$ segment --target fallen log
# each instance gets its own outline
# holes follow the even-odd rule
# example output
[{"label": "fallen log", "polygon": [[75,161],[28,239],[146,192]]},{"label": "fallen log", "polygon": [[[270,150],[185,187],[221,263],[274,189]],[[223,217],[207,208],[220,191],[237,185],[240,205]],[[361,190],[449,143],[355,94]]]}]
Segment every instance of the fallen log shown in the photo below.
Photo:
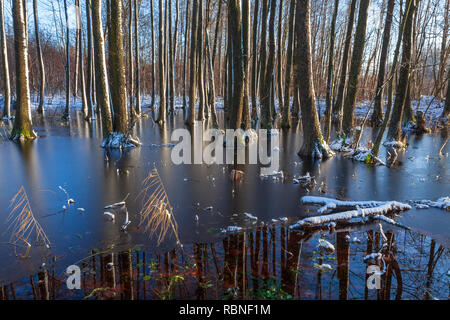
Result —
[{"label": "fallen log", "polygon": [[[295,224],[289,227],[292,229],[313,226],[333,222],[346,221],[354,219],[364,219],[367,217],[373,217],[390,213],[402,211],[411,209],[410,205],[394,201],[384,202],[377,206],[373,206],[373,204],[367,203],[365,204],[372,207],[367,207],[363,209],[357,205],[357,209],[355,210],[348,211],[331,214],[305,218],[299,221]],[[337,207],[336,202],[329,201],[326,205],[332,202]],[[322,198],[327,200],[331,200],[333,199]],[[320,199],[320,197],[316,197]],[[345,205],[349,205],[348,203]],[[362,202],[358,203],[361,204]]]}]

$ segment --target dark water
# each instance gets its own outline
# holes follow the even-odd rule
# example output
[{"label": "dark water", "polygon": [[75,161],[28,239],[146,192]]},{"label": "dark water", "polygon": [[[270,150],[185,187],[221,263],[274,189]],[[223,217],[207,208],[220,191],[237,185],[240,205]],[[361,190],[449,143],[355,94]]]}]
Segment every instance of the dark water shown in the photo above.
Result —
[{"label": "dark water", "polygon": [[[0,224],[0,282],[3,298],[83,298],[99,287],[94,297],[137,298],[238,298],[380,299],[385,298],[421,299],[428,298],[448,299],[449,294],[449,213],[441,209],[412,210],[402,213],[398,221],[412,229],[407,231],[383,224],[383,228],[391,241],[391,254],[386,256],[388,271],[381,290],[365,290],[366,266],[362,259],[366,254],[377,250],[381,244],[378,224],[359,227],[332,233],[322,229],[308,235],[290,231],[287,224],[314,213],[316,208],[302,206],[299,199],[304,195],[320,195],[355,200],[397,200],[434,199],[449,195],[449,157],[439,157],[439,150],[446,138],[445,133],[436,133],[420,137],[410,136],[407,152],[399,156],[400,164],[395,167],[369,167],[339,155],[327,161],[317,162],[302,160],[296,154],[302,141],[300,129],[280,133],[280,168],[285,174],[285,180],[260,179],[258,165],[238,166],[246,174],[242,182],[232,182],[229,177],[233,166],[219,165],[173,165],[170,158],[171,148],[151,145],[169,143],[172,128],[183,127],[183,115],[180,110],[163,130],[148,118],[139,119],[133,133],[140,138],[144,146],[123,152],[115,151],[106,153],[100,146],[102,136],[99,120],[91,126],[75,113],[68,125],[49,117],[45,123],[35,122],[39,138],[34,142],[20,145],[7,141],[0,142],[0,221],[5,221],[10,211],[8,204],[21,186],[25,187],[34,214],[51,241],[51,249],[32,248],[32,258],[22,259],[16,257],[10,245],[7,224]],[[142,207],[142,199],[138,199],[143,181],[154,167],[158,169],[173,207],[184,249],[177,248],[173,239],[169,238],[159,246],[138,225],[138,214]],[[120,201],[125,198],[132,223],[126,233],[120,230],[124,217],[118,214],[115,222],[107,221],[103,215],[105,205]],[[64,270],[70,264],[76,264],[83,268],[82,290],[66,290]],[[292,177],[307,172],[316,177],[315,187],[306,188],[292,183]],[[317,240],[321,236],[335,245],[336,253],[322,256],[316,252]],[[231,225],[243,226],[246,230],[236,235],[225,235],[219,230]],[[258,217],[258,223],[233,216],[245,212]],[[68,207],[62,186],[76,202]],[[320,271],[316,265],[330,264],[332,271]],[[289,217],[286,225],[270,221],[282,217]],[[373,139],[371,130],[367,129],[363,141]],[[359,238],[361,243],[346,240],[346,236]],[[202,210],[213,205],[212,211]]]}]

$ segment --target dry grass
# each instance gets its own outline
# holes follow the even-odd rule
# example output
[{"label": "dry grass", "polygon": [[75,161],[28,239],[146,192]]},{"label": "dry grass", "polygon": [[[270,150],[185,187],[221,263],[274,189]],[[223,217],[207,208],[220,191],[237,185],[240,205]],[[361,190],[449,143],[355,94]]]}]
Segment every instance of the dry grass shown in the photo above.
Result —
[{"label": "dry grass", "polygon": [[143,226],[146,232],[150,232],[150,237],[157,235],[158,245],[163,242],[168,233],[172,232],[178,244],[181,244],[178,234],[178,226],[173,214],[173,207],[171,206],[163,183],[156,168],[154,168],[143,182],[143,189],[138,197],[143,197],[143,204],[140,213],[140,221],[139,226]]},{"label": "dry grass", "polygon": [[34,242],[39,245],[40,244],[44,245],[48,248],[50,246],[50,242],[46,234],[41,226],[34,216],[31,207],[31,206],[27,195],[23,185],[12,199],[9,207],[11,211],[6,221],[8,225],[7,231],[11,231],[10,242],[14,247],[14,249],[17,256],[17,249],[21,241],[25,244],[27,249],[25,254],[21,257],[28,257],[31,246],[30,241],[33,241],[30,238],[34,237]]}]

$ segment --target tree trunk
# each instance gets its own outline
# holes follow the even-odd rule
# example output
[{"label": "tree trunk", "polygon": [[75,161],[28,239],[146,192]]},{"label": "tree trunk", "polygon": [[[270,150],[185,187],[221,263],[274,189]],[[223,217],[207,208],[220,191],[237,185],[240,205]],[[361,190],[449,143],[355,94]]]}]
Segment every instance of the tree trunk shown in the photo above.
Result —
[{"label": "tree trunk", "polygon": [[281,124],[282,128],[290,128],[291,124],[290,103],[290,87],[292,75],[292,62],[294,46],[294,29],[295,7],[296,1],[290,1],[289,16],[288,45],[286,54],[287,56],[285,78],[285,84],[284,103],[282,111],[282,122]]},{"label": "tree trunk", "polygon": [[86,120],[93,119],[95,118],[93,112],[92,90],[93,84],[93,48],[92,39],[93,35],[92,32],[91,9],[91,4],[90,0],[86,0],[86,10],[87,32],[87,74],[86,93],[87,101],[88,115]]},{"label": "tree trunk", "polygon": [[190,73],[189,96],[189,107],[186,122],[187,125],[193,126],[195,121],[195,105],[197,85],[196,84],[197,77],[196,76],[196,59],[197,31],[198,9],[198,2],[193,0],[193,5],[191,17],[192,17],[191,33],[190,54]]},{"label": "tree trunk", "polygon": [[374,101],[374,110],[372,115],[371,120],[373,126],[378,126],[382,123],[383,119],[383,92],[385,84],[385,73],[388,51],[390,39],[390,32],[392,24],[393,11],[395,4],[395,0],[388,0],[387,12],[385,22],[385,27],[383,35],[383,40],[381,52],[377,84],[375,100]]},{"label": "tree trunk", "polygon": [[231,76],[232,86],[230,102],[231,112],[230,122],[231,128],[236,129],[241,128],[242,119],[244,84],[243,82],[244,78],[244,70],[242,46],[242,34],[241,9],[239,0],[230,0],[228,3],[228,15],[229,33],[228,35],[230,39],[231,49],[231,64],[232,72]]},{"label": "tree trunk", "polygon": [[111,98],[114,112],[113,123],[114,132],[125,134],[127,133],[127,126],[126,93],[125,67],[124,62],[123,33],[123,19],[122,15],[123,11],[123,4],[122,0],[110,0],[111,20],[111,28],[109,31],[109,51],[108,49],[110,70],[112,79],[110,79],[111,89]]},{"label": "tree trunk", "polygon": [[[269,55],[267,61],[266,67],[265,67],[263,88],[260,93],[261,97],[261,128],[266,129],[272,129],[272,119],[271,100],[274,94],[273,90],[274,72],[275,44],[274,28],[276,11],[276,0],[271,0],[270,5],[269,32]],[[261,46],[264,44],[261,42]],[[266,31],[261,31],[264,33]]]},{"label": "tree trunk", "polygon": [[442,114],[441,117],[446,123],[447,121],[447,119],[450,114],[450,67],[447,73],[447,86],[446,99],[444,109]]},{"label": "tree trunk", "polygon": [[128,77],[128,94],[129,108],[130,118],[136,117],[136,112],[134,106],[134,66],[133,43],[133,6],[130,1],[128,5],[129,6],[128,17],[128,66],[129,70]]},{"label": "tree trunk", "polygon": [[43,114],[44,110],[43,108],[45,96],[45,71],[40,40],[39,23],[38,15],[37,0],[33,0],[33,8],[35,27],[36,46],[37,52],[40,77],[39,100],[39,104],[37,110],[38,114]]},{"label": "tree trunk", "polygon": [[12,0],[12,10],[14,33],[14,46],[15,56],[16,78],[16,98],[15,105],[16,111],[14,123],[11,135],[11,139],[16,140],[30,140],[36,138],[36,135],[33,131],[32,124],[30,100],[29,81],[28,77],[29,73],[28,64],[28,41],[26,27],[26,18],[23,0]]},{"label": "tree trunk", "polygon": [[358,86],[359,76],[361,68],[365,42],[366,30],[367,25],[368,11],[370,0],[361,0],[358,17],[358,21],[355,33],[355,37],[351,63],[349,77],[347,92],[344,103],[343,129],[343,133],[348,136],[351,134],[351,130],[353,126],[354,116],[354,111]]},{"label": "tree trunk", "polygon": [[11,109],[10,105],[11,101],[11,93],[9,73],[8,53],[7,50],[6,36],[4,20],[4,5],[3,0],[0,0],[0,47],[1,45],[0,53],[1,69],[3,74],[4,92],[4,104],[3,117],[7,117],[7,118],[11,117]]},{"label": "tree trunk", "polygon": [[243,34],[242,38],[243,50],[244,76],[243,85],[244,85],[243,106],[243,126],[246,130],[250,129],[250,123],[249,98],[249,85],[250,81],[249,77],[249,73],[250,41],[250,18],[251,14],[250,9],[250,0],[243,0],[242,7],[242,30]]},{"label": "tree trunk", "polygon": [[156,73],[155,62],[155,46],[154,25],[154,19],[153,0],[150,0],[150,5],[151,25],[151,31],[152,45],[151,49],[152,55],[151,61],[152,73],[151,77],[152,79],[152,98],[151,107],[153,108],[155,104],[155,88],[156,82],[155,77]]},{"label": "tree trunk", "polygon": [[66,22],[66,77],[66,105],[63,117],[64,120],[68,120],[70,117],[70,39],[70,31],[68,21],[67,0],[64,0],[65,24]]},{"label": "tree trunk", "polygon": [[402,120],[407,92],[410,80],[410,76],[412,47],[412,31],[415,12],[417,7],[416,0],[409,0],[406,10],[402,44],[402,57],[399,74],[399,79],[396,91],[396,95],[391,119],[387,136],[387,141],[400,141],[402,132],[401,124]]},{"label": "tree trunk", "polygon": [[[269,91],[264,90],[266,86],[267,54],[267,31],[268,7],[270,1],[268,0],[262,2],[261,24],[260,39],[259,72],[259,96],[260,108],[261,126],[263,127],[262,122],[266,122],[269,120],[269,126],[271,121],[266,117],[268,112],[270,116],[270,100]],[[268,106],[266,111],[262,111],[265,103]],[[266,116],[262,115],[265,112]],[[267,123],[263,124],[267,126]]]},{"label": "tree trunk", "polygon": [[[278,80],[277,82],[278,100],[279,105],[278,106],[279,110],[282,111],[284,107],[283,102],[284,104],[283,93],[282,64],[283,59],[282,56],[283,52],[282,47],[283,49],[282,42],[282,23],[283,15],[282,17],[283,9],[283,0],[280,0],[279,5],[278,25],[277,36],[278,55],[277,60],[277,74]],[[274,113],[272,118],[276,119],[276,113]]]},{"label": "tree trunk", "polygon": [[199,102],[199,106],[197,116],[197,121],[202,121],[206,118],[204,117],[205,113],[205,99],[204,92],[203,69],[203,11],[203,1],[199,1],[198,18],[196,52],[197,68],[198,86]]},{"label": "tree trunk", "polygon": [[[398,32],[397,41],[394,53],[391,69],[391,73],[389,81],[388,93],[387,94],[388,98],[385,116],[384,117],[383,122],[377,136],[376,140],[372,149],[372,155],[377,157],[380,148],[382,139],[391,115],[392,104],[393,96],[393,88],[396,77],[397,69],[398,58],[404,30],[405,17],[403,15],[398,27]],[[400,8],[399,10],[401,15],[402,0],[400,2]]]},{"label": "tree trunk", "polygon": [[95,72],[96,100],[102,114],[103,134],[105,138],[111,133],[113,132],[113,127],[111,117],[111,110],[110,105],[108,83],[104,42],[102,23],[101,1],[93,1],[92,10],[92,17],[93,39]]},{"label": "tree trunk", "polygon": [[330,139],[331,131],[331,114],[332,110],[333,90],[333,82],[334,52],[335,32],[335,28],[338,11],[339,4],[339,0],[335,0],[334,6],[334,10],[332,19],[331,23],[330,36],[328,64],[327,83],[326,101],[325,122],[324,130],[325,140],[328,143]]},{"label": "tree trunk", "polygon": [[164,33],[163,10],[163,5],[162,0],[159,0],[159,40],[158,49],[159,53],[158,57],[159,63],[159,69],[160,103],[159,114],[157,122],[161,123],[165,123],[167,118],[166,99],[166,80],[165,75],[164,56],[165,52],[164,47]]},{"label": "tree trunk", "polygon": [[310,4],[310,0],[297,0],[296,5],[296,16],[295,27],[297,39],[295,54],[295,81],[302,84],[299,87],[303,129],[303,144],[298,154],[301,156],[316,158],[326,158],[332,156],[332,152],[324,141],[321,133],[315,101],[315,97],[312,70],[312,61],[310,31],[310,15],[311,9]]},{"label": "tree trunk", "polygon": [[341,70],[338,91],[335,105],[333,111],[334,116],[341,122],[342,116],[342,110],[346,80],[347,68],[350,48],[352,37],[353,28],[353,24],[356,7],[356,0],[351,0],[350,8],[350,12],[348,17],[348,21],[345,41],[344,45],[344,49],[342,57]]},{"label": "tree trunk", "polygon": [[134,37],[135,43],[135,65],[136,63],[135,69],[135,96],[136,112],[139,116],[141,113],[141,102],[140,93],[141,89],[140,76],[140,60],[139,37],[139,18],[140,6],[138,6],[137,0],[134,0],[134,14],[135,14],[134,18],[135,38]]},{"label": "tree trunk", "polygon": [[252,102],[252,111],[251,116],[252,120],[256,121],[258,116],[257,113],[257,104],[256,100],[257,98],[257,88],[258,84],[257,77],[258,63],[257,65],[258,59],[257,53],[258,51],[258,22],[259,4],[259,0],[255,0],[253,28],[252,55],[252,82],[251,86]]},{"label": "tree trunk", "polygon": [[185,16],[186,14],[185,21],[185,26],[184,43],[184,47],[183,68],[183,104],[182,108],[186,110],[187,104],[186,95],[187,97],[186,77],[187,55],[188,42],[189,18],[189,16],[190,0],[187,0],[186,3]]},{"label": "tree trunk", "polygon": [[[83,36],[82,38],[83,33],[80,31],[78,39],[79,61],[79,70],[81,85],[81,91],[82,107],[83,117],[88,120],[88,106],[86,94],[86,87],[84,71],[83,45]],[[81,31],[82,29],[81,14],[81,10],[80,1],[76,0],[76,10],[78,10],[77,15],[77,26]]]}]

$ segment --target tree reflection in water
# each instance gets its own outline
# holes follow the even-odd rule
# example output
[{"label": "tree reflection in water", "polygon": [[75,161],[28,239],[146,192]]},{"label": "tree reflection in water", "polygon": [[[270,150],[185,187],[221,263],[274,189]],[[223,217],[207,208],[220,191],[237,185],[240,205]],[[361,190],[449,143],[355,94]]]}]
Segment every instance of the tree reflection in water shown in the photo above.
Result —
[{"label": "tree reflection in water", "polygon": [[[67,290],[65,274],[55,268],[55,259],[50,266],[41,268],[36,274],[20,281],[0,285],[0,299],[127,299],[351,299],[423,299],[448,298],[449,292],[447,269],[449,250],[428,237],[411,231],[393,230],[387,232],[385,241],[376,226],[367,226],[358,230],[342,229],[332,233],[321,228],[305,232],[295,232],[283,225],[263,225],[252,230],[228,235],[220,241],[209,243],[197,243],[165,252],[146,251],[137,246],[125,251],[93,254],[81,262],[81,290]],[[369,276],[366,272],[369,265],[363,261],[365,256],[380,251],[384,257],[376,263],[384,272],[381,276],[381,288],[369,290],[365,284]],[[325,255],[316,250],[319,236],[335,245],[336,252]],[[333,270],[319,267],[329,263]],[[362,242],[349,240],[356,237]]]}]

